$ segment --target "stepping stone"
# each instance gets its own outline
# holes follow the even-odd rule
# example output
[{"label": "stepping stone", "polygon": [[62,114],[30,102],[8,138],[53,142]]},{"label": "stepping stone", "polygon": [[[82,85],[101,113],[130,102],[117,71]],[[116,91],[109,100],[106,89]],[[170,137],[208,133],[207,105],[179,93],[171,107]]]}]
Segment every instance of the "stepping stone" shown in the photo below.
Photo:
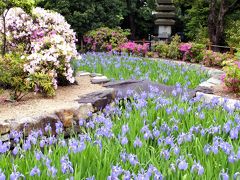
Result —
[{"label": "stepping stone", "polygon": [[100,91],[91,93],[84,96],[79,97],[78,101],[77,99],[76,101],[79,103],[91,103],[95,111],[95,112],[103,109],[115,99],[115,90],[110,88],[110,89]]},{"label": "stepping stone", "polygon": [[207,81],[205,81],[199,84],[200,87],[206,87],[210,88],[214,86],[215,86],[215,85]]},{"label": "stepping stone", "polygon": [[5,134],[0,136],[0,141],[5,142],[10,140],[9,134]]},{"label": "stepping stone", "polygon": [[98,73],[92,73],[91,72],[90,77],[103,76],[102,74]]},{"label": "stepping stone", "polygon": [[7,123],[4,122],[0,124],[0,136],[1,134],[5,134],[9,132],[10,132],[10,125],[11,124]]},{"label": "stepping stone", "polygon": [[87,72],[78,72],[76,76],[78,77],[81,76],[90,76],[91,73]]},{"label": "stepping stone", "polygon": [[110,81],[110,79],[109,79],[105,76],[95,76],[97,77],[93,77],[91,80],[91,83],[94,84],[102,84],[106,83]]},{"label": "stepping stone", "polygon": [[211,77],[213,78],[208,79],[206,82],[216,85],[218,85],[222,84],[222,81],[218,79]]},{"label": "stepping stone", "polygon": [[[152,89],[154,89],[160,93],[161,91],[164,95],[169,96],[173,95],[172,94],[172,91],[176,89],[176,87],[174,86],[169,86],[161,84],[154,83],[150,81],[146,80],[128,80],[124,81],[120,81],[110,82],[103,85],[103,87],[112,88],[116,91],[116,96],[119,98],[123,98],[128,97],[130,92],[138,93],[138,94],[143,92],[150,93],[154,90]],[[195,96],[195,90],[188,90],[190,97],[191,98]]]},{"label": "stepping stone", "polygon": [[196,93],[199,92],[207,94],[213,94],[213,92],[214,94],[213,89],[206,87],[203,86],[199,86],[195,88],[195,91]]},{"label": "stepping stone", "polygon": [[[235,105],[238,104],[240,104],[240,100],[225,98],[227,97],[222,97],[217,95],[207,94],[199,92],[198,93],[197,91],[196,96],[201,96],[201,100],[206,103],[211,103],[211,101],[215,98],[216,100],[216,97],[219,101],[219,104],[222,105],[226,106],[231,109],[233,110],[235,109]],[[227,101],[224,100],[228,99],[227,100]]]}]

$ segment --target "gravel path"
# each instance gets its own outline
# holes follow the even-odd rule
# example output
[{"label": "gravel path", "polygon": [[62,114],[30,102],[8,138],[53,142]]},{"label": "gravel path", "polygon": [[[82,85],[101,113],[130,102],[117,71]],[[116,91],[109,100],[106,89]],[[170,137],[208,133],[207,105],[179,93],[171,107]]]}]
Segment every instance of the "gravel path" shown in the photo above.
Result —
[{"label": "gravel path", "polygon": [[48,113],[52,113],[53,112],[57,109],[64,109],[64,107],[68,107],[72,105],[79,104],[74,100],[78,99],[79,96],[83,95],[100,90],[105,89],[105,88],[99,85],[95,84],[91,84],[89,76],[82,76],[76,78],[78,83],[78,85],[74,85],[65,87],[59,87],[57,91],[56,92],[56,96],[52,98],[44,98],[40,95],[34,95],[33,93],[27,96],[22,100],[20,102],[12,103],[0,103],[0,123],[7,119],[24,118],[24,117],[33,116],[37,116]]}]

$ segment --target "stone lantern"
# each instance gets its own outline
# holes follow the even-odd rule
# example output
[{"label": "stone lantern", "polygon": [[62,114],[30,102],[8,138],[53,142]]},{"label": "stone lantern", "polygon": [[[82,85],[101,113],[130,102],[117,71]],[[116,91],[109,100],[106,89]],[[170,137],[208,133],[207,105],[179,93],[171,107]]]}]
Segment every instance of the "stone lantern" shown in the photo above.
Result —
[{"label": "stone lantern", "polygon": [[156,26],[156,29],[158,36],[159,39],[166,39],[170,37],[172,33],[172,27],[175,23],[175,7],[173,4],[172,0],[156,0],[156,5],[157,5],[156,9],[153,13],[155,20],[154,22]]}]

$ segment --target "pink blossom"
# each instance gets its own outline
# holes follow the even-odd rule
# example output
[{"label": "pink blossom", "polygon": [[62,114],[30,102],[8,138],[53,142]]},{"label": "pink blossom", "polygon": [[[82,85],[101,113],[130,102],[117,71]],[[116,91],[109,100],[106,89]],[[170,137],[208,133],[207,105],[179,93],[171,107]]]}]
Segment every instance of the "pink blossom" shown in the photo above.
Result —
[{"label": "pink blossom", "polygon": [[188,51],[192,48],[192,44],[188,43],[184,43],[180,45],[179,50],[183,52],[190,52]]},{"label": "pink blossom", "polygon": [[[58,13],[51,11],[46,10],[37,7],[33,9],[32,13],[35,19],[35,20],[29,15],[24,12],[21,8],[12,8],[6,16],[7,38],[11,40],[7,42],[9,51],[14,51],[19,43],[24,42],[25,46],[24,53],[27,60],[24,66],[24,71],[30,75],[39,72],[47,74],[52,77],[52,86],[57,89],[57,79],[59,71],[69,82],[74,83],[73,71],[70,65],[71,59],[79,57],[75,44],[76,40],[76,33],[71,29],[69,24],[65,20],[63,16]],[[3,32],[3,27],[1,22],[0,25],[0,32]]]}]

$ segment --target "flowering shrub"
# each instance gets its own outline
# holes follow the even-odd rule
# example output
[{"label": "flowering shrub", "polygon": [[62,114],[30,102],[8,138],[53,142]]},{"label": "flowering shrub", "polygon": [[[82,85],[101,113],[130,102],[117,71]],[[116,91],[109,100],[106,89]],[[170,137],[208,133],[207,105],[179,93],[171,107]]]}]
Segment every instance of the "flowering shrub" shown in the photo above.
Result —
[{"label": "flowering shrub", "polygon": [[190,50],[191,50],[192,46],[192,44],[190,43],[183,43],[181,44],[180,44],[179,49],[183,54],[183,56],[182,60],[184,61],[192,57],[192,54]]},{"label": "flowering shrub", "polygon": [[226,73],[222,78],[222,79],[228,88],[232,91],[236,93],[240,94],[240,61],[234,61],[234,59],[229,60],[224,62],[225,67],[223,68]]},{"label": "flowering shrub", "polygon": [[120,28],[111,29],[107,27],[103,27],[95,30],[93,30],[87,33],[86,34],[84,37],[84,42],[86,43],[87,49],[87,50],[96,51],[110,51],[118,47],[119,45],[124,43],[128,41],[126,37],[130,34],[128,30],[124,30]]},{"label": "flowering shrub", "polygon": [[204,45],[200,44],[192,43],[182,43],[181,45],[180,43],[179,50],[181,51],[182,55],[182,60],[184,61],[197,62],[201,62],[203,59],[204,54],[203,53],[205,48]]},{"label": "flowering shrub", "polygon": [[215,52],[210,50],[206,50],[204,54],[203,60],[203,64],[207,66],[218,66],[222,67],[223,66],[223,62],[228,60],[234,57],[232,56],[234,55],[231,55],[227,53],[223,53]]},{"label": "flowering shrub", "polygon": [[[7,39],[7,50],[10,52],[17,52],[20,54],[24,54],[21,58],[25,60],[23,69],[27,74],[26,80],[34,84],[35,91],[40,91],[48,95],[54,95],[54,89],[57,89],[57,86],[66,80],[71,83],[75,82],[73,75],[73,71],[71,67],[70,62],[73,58],[77,58],[78,55],[75,44],[76,39],[75,34],[68,23],[65,21],[64,17],[57,13],[39,8],[33,9],[31,16],[27,14],[20,8],[12,8],[6,17]],[[43,87],[41,82],[42,76],[48,77],[47,80],[49,85],[47,88]],[[3,28],[1,25],[0,30],[3,33]]]},{"label": "flowering shrub", "polygon": [[130,42],[129,40],[129,42],[122,44],[118,47],[118,50],[121,52],[125,52],[133,54],[145,56],[148,51],[149,47],[149,44],[148,43],[144,43],[143,45],[135,43],[136,42]]}]

